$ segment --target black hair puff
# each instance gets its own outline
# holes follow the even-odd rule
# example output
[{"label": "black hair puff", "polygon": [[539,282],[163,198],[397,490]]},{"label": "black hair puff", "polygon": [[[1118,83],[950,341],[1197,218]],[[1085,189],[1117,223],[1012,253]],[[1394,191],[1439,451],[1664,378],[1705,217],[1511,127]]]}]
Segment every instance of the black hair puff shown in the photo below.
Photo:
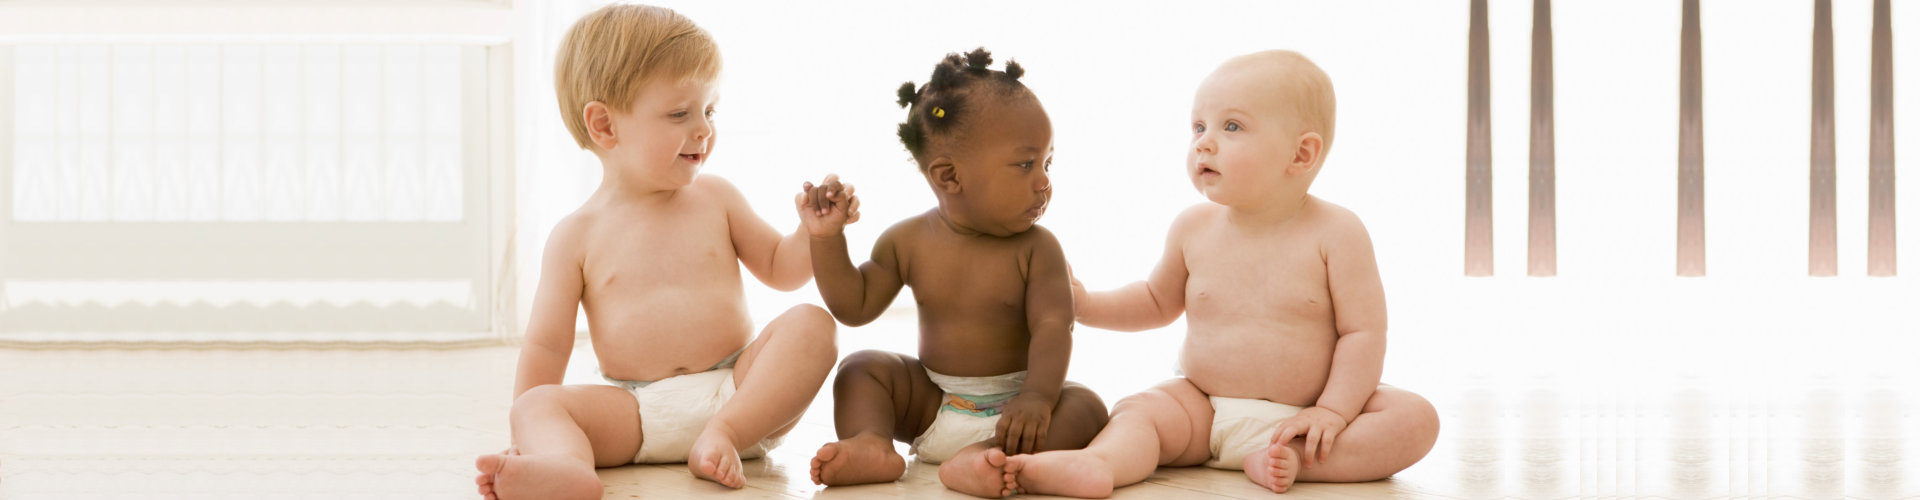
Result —
[{"label": "black hair puff", "polygon": [[909,81],[902,84],[897,92],[898,96],[898,103],[901,107],[906,108],[918,101],[917,88],[913,82]]}]

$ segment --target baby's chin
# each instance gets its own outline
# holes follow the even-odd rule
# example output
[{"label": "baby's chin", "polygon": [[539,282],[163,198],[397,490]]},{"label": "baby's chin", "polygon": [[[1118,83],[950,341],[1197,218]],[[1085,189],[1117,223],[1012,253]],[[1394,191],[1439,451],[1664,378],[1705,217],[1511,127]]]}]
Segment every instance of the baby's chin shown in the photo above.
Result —
[{"label": "baby's chin", "polygon": [[1215,184],[1210,186],[1206,185],[1202,185],[1196,182],[1196,188],[1205,198],[1214,203],[1225,206],[1233,206],[1233,201],[1232,197],[1228,195],[1223,185]]}]

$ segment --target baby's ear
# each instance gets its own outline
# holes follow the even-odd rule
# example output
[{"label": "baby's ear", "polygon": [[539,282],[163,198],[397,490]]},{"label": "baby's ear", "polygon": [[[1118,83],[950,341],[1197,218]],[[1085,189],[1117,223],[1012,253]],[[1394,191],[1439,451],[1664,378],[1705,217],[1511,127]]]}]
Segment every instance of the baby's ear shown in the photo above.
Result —
[{"label": "baby's ear", "polygon": [[1286,166],[1286,173],[1293,175],[1308,173],[1317,163],[1324,148],[1324,142],[1322,136],[1316,132],[1309,131],[1301,134],[1294,150],[1293,156]]},{"label": "baby's ear", "polygon": [[582,117],[590,139],[601,151],[610,151],[619,143],[614,131],[610,107],[599,101],[591,101],[582,108]]},{"label": "baby's ear", "polygon": [[927,169],[927,176],[932,186],[938,191],[950,194],[960,194],[961,186],[958,180],[958,170],[950,157],[940,156],[931,160]]}]

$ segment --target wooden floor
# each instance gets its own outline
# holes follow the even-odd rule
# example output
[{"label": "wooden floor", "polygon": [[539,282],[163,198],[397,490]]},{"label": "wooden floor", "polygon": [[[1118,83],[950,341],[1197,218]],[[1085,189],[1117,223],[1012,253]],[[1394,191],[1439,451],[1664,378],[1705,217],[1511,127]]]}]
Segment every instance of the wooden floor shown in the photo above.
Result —
[{"label": "wooden floor", "polygon": [[[0,499],[81,498],[474,498],[472,459],[503,448],[515,349],[492,347],[442,350],[0,350]],[[1444,418],[1441,442],[1427,459],[1392,479],[1368,484],[1304,484],[1282,498],[1920,498],[1920,422],[1911,409],[1920,384],[1906,371],[1793,370],[1761,364],[1724,373],[1650,372],[1637,360],[1595,361],[1575,349],[1529,353],[1563,362],[1489,363],[1488,358],[1515,357],[1514,351],[1490,352],[1472,337],[1445,343],[1411,338],[1396,345],[1387,380],[1430,397]],[[683,466],[629,466],[601,471],[610,498],[965,498],[940,487],[932,468],[916,464],[900,483],[825,489],[807,481],[807,458],[831,437],[831,397],[824,390],[799,428],[768,458],[748,462],[749,488],[735,492],[690,477]],[[1141,370],[1141,357],[1164,360],[1160,337],[1107,333],[1112,339],[1076,347],[1074,377],[1111,401],[1170,374],[1170,370]],[[1118,490],[1116,498],[1273,498],[1234,472],[1194,468],[1163,470],[1146,483]],[[911,326],[896,319],[893,326],[846,331],[841,346],[908,349],[912,336],[880,330]],[[569,382],[592,381],[592,366],[579,361],[569,370]],[[1721,354],[1746,352],[1730,344]]]}]

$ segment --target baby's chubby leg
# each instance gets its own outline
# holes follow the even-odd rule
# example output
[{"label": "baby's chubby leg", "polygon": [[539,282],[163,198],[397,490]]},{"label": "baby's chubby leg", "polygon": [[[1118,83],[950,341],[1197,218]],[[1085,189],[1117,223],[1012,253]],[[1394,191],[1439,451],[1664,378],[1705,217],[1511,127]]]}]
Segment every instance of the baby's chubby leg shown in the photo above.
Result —
[{"label": "baby's chubby leg", "polygon": [[481,494],[488,499],[544,498],[597,499],[602,495],[602,484],[593,469],[628,464],[638,450],[641,440],[640,423],[637,403],[631,394],[617,387],[586,385],[563,386],[545,385],[532,388],[515,400],[510,415],[513,443],[519,454],[492,454],[480,456],[475,463],[481,474],[476,479]]},{"label": "baby's chubby leg", "polygon": [[[1360,414],[1337,437],[1325,460],[1300,470],[1298,479],[1307,482],[1359,482],[1383,479],[1416,463],[1430,451],[1437,438],[1439,427],[1437,412],[1427,400],[1412,392],[1382,384],[1365,404]],[[1297,438],[1285,444],[1301,459],[1306,458],[1302,439]]]},{"label": "baby's chubby leg", "polygon": [[1114,488],[1143,481],[1160,465],[1186,466],[1200,464],[1210,457],[1208,439],[1214,412],[1207,397],[1183,377],[1165,382],[1147,391],[1127,397],[1116,404],[1111,420],[1083,450],[1055,451],[1009,457],[1006,472],[1009,481],[1022,492],[1089,498],[1108,497]]},{"label": "baby's chubby leg", "polygon": [[[1006,473],[1007,452],[998,438],[969,445],[939,467],[939,476],[943,484],[953,490],[984,498],[999,498],[1013,494],[1015,486],[1012,475]],[[1085,447],[1107,423],[1109,418],[1104,402],[1092,391],[1077,383],[1068,383],[1062,389],[1051,416],[1047,434],[1035,451],[1076,450]]]},{"label": "baby's chubby leg", "polygon": [[744,487],[744,477],[738,450],[751,447],[769,437],[783,435],[793,428],[821,388],[837,356],[834,319],[824,310],[813,305],[798,305],[772,321],[744,351],[734,369],[735,394],[709,423],[690,450],[689,469],[695,476],[735,488]]},{"label": "baby's chubby leg", "polygon": [[930,427],[940,407],[943,392],[926,374],[919,360],[907,355],[875,350],[866,350],[851,354],[841,363],[834,388],[836,430],[840,440],[822,446],[811,463],[811,475],[814,483],[835,486],[896,481],[904,474],[906,465],[902,456],[894,450],[893,440],[911,441]]}]

